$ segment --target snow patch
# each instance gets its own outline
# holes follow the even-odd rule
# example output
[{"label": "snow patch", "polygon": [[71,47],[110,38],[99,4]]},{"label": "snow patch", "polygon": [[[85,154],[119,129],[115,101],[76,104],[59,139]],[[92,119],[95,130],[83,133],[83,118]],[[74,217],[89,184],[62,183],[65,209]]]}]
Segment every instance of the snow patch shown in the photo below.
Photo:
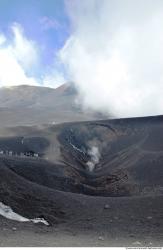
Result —
[{"label": "snow patch", "polygon": [[70,142],[70,145],[76,150],[82,153],[85,153],[83,151],[74,145]]},{"label": "snow patch", "polygon": [[45,219],[41,218],[34,218],[36,219],[31,219],[29,220],[36,224],[38,223],[42,223],[48,226],[49,226],[49,224]]},{"label": "snow patch", "polygon": [[50,224],[47,221],[42,218],[38,218],[30,219],[24,217],[16,213],[8,206],[7,206],[1,202],[0,203],[0,215],[1,215],[6,218],[12,220],[13,220],[21,222],[29,222],[38,223],[42,223],[48,226]]}]

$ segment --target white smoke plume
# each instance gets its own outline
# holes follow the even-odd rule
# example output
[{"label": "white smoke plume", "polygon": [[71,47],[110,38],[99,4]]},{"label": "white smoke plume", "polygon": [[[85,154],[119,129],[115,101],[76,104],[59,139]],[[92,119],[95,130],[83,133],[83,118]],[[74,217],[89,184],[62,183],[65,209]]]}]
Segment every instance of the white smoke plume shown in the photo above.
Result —
[{"label": "white smoke plume", "polygon": [[107,113],[111,113],[118,117],[140,116],[162,114],[163,112],[163,100],[162,96],[163,90],[163,0],[99,0],[67,0],[66,5],[72,26],[72,33],[65,45],[60,52],[60,57],[65,66],[70,79],[75,82],[85,106]]},{"label": "white smoke plume", "polygon": [[96,146],[92,146],[88,151],[88,155],[89,155],[91,159],[86,163],[90,172],[94,172],[93,171],[95,167],[97,163],[98,164],[100,159],[100,155],[99,148]]}]

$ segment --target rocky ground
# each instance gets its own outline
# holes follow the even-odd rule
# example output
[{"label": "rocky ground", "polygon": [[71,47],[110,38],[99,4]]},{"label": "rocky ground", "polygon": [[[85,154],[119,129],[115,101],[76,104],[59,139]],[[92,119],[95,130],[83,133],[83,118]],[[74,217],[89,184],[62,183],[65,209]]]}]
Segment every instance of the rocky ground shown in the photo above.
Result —
[{"label": "rocky ground", "polygon": [[31,223],[26,223],[10,221],[1,217],[0,224],[0,246],[117,246],[123,246],[142,247],[140,246],[158,247],[163,245],[162,232],[163,219],[162,212],[163,204],[162,197],[153,198],[155,197],[132,198],[128,199],[129,198],[92,198],[81,196],[80,199],[81,202],[74,203],[75,210],[66,220],[51,226],[39,225],[35,225]]},{"label": "rocky ground", "polygon": [[[163,167],[163,116],[155,117],[76,123],[67,123],[55,126],[33,127],[23,127],[0,129],[0,149],[22,152],[29,150],[42,155],[39,159],[6,156],[0,155],[0,202],[12,208],[14,212],[30,219],[37,218],[45,219],[49,223],[49,227],[43,224],[34,224],[30,222],[16,222],[0,216],[0,246],[128,246],[138,247],[145,246],[163,246],[162,234],[163,230]],[[93,157],[89,150],[96,146],[97,157]],[[88,162],[95,165],[90,171]]]}]

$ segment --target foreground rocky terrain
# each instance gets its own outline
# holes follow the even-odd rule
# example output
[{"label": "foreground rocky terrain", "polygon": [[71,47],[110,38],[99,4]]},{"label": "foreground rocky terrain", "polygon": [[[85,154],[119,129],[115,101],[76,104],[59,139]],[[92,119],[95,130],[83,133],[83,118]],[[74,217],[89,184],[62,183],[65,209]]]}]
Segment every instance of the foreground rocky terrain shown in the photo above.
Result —
[{"label": "foreground rocky terrain", "polygon": [[[163,116],[154,117],[108,120],[86,122],[66,123],[55,125],[1,128],[0,133],[0,201],[11,208],[17,213],[28,218],[44,218],[50,225],[35,225],[29,222],[15,222],[1,217],[1,245],[18,245],[25,246],[29,245],[46,246],[96,246],[159,246],[163,244],[161,236],[163,228],[163,183],[162,179],[163,173]],[[19,235],[19,231],[23,231],[22,240],[14,241],[15,237]],[[36,153],[39,157],[24,156],[28,152]],[[26,239],[30,237],[30,242]],[[33,232],[35,236],[31,236]]]}]

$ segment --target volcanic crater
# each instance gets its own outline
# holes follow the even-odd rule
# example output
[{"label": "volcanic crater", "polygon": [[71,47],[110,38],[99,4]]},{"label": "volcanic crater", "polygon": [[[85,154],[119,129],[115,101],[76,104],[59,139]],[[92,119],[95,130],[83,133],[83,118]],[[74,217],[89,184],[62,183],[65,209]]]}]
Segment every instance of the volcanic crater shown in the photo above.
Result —
[{"label": "volcanic crater", "polygon": [[[162,191],[162,181],[163,171],[162,167],[163,155],[163,141],[162,139],[163,117],[159,116],[157,117],[124,119],[104,121],[75,123],[69,123],[53,126],[48,126],[39,130],[36,126],[30,134],[25,127],[19,133],[19,137],[15,135],[14,129],[14,136],[6,137],[0,139],[0,148],[21,152],[30,151],[37,153],[40,156],[36,159],[33,157],[26,158],[22,157],[3,157],[2,154],[0,160],[11,170],[18,175],[32,182],[55,190],[97,196],[119,197],[122,196],[138,196],[155,192],[161,195]],[[9,132],[12,134],[12,128]],[[56,159],[56,151],[57,153],[57,162]],[[37,134],[37,136],[32,135]]]}]

